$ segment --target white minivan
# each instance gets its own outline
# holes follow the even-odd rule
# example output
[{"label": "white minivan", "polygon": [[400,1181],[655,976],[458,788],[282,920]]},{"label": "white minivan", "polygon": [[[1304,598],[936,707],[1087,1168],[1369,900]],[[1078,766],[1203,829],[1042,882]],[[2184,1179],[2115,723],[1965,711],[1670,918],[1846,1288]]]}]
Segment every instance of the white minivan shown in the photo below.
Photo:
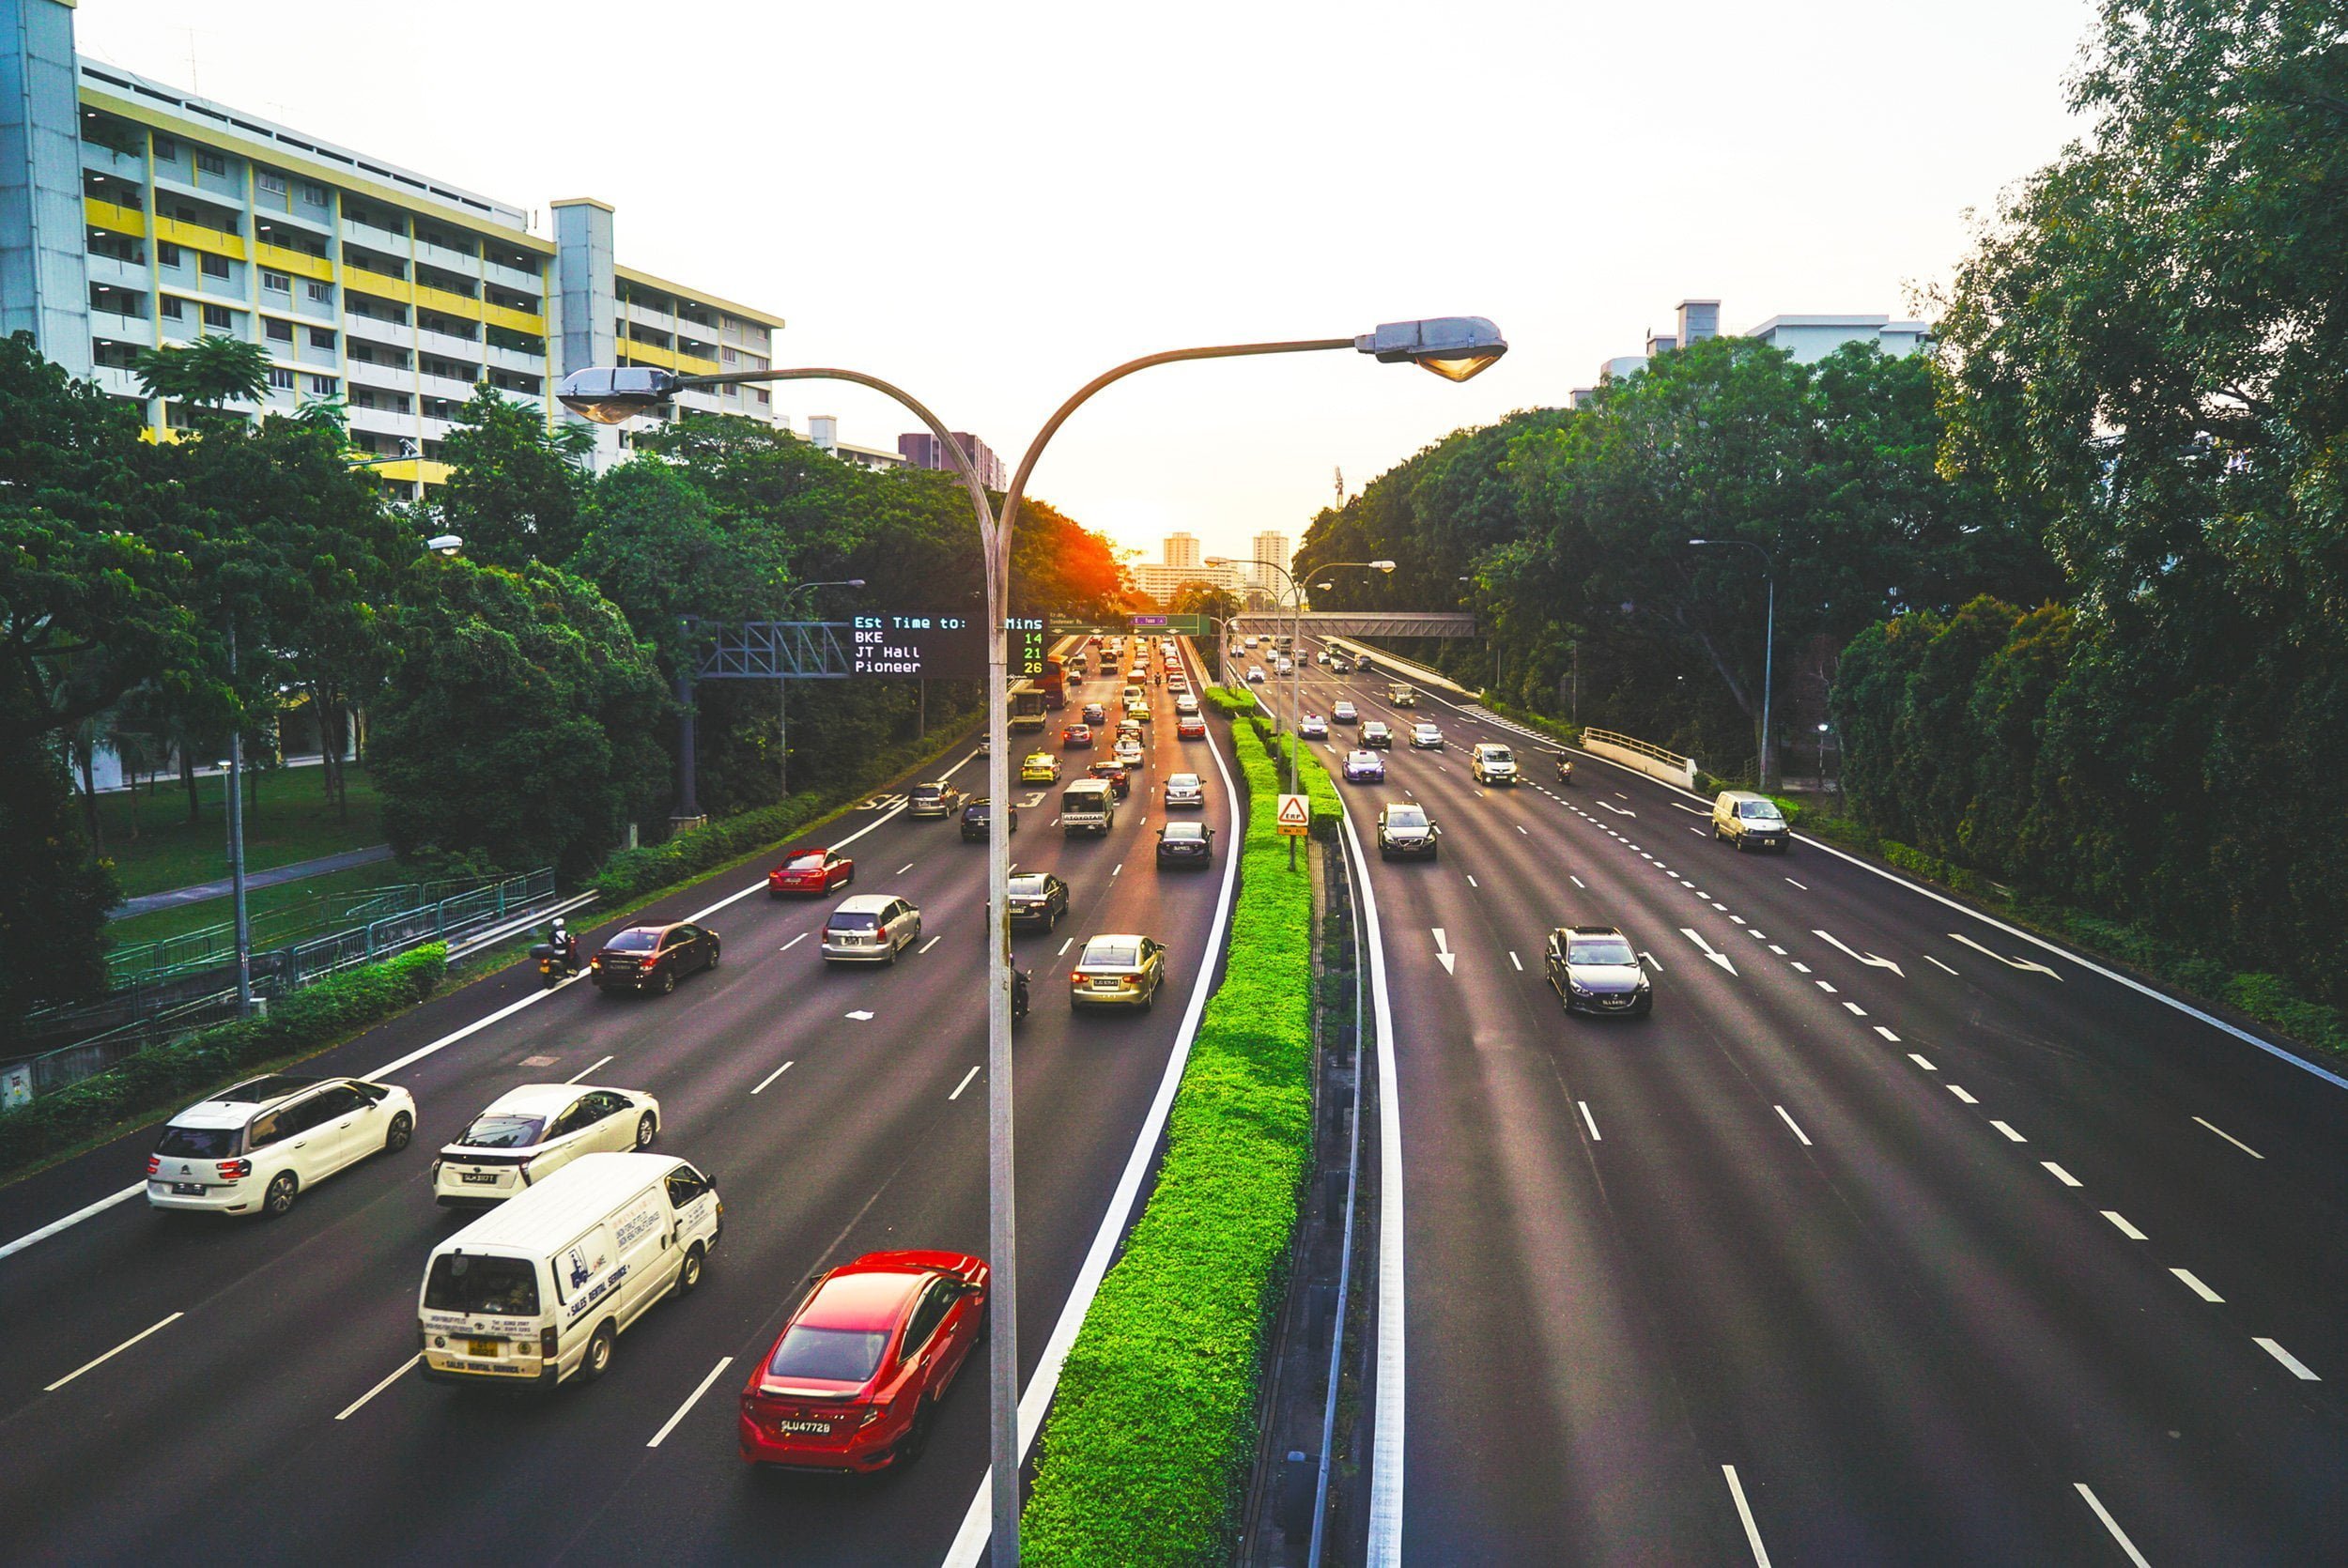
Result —
[{"label": "white minivan", "polygon": [[1064,837],[1072,837],[1081,832],[1104,836],[1115,827],[1116,803],[1112,785],[1104,778],[1086,777],[1074,781],[1062,792],[1059,816]]},{"label": "white minivan", "polygon": [[712,1177],[683,1160],[669,1155],[602,1152],[585,1155],[443,1240],[431,1252],[420,1295],[419,1332],[425,1377],[443,1382],[552,1386],[573,1376],[591,1382],[610,1368],[617,1335],[666,1294],[687,1295],[698,1285],[721,1229],[723,1207]]}]

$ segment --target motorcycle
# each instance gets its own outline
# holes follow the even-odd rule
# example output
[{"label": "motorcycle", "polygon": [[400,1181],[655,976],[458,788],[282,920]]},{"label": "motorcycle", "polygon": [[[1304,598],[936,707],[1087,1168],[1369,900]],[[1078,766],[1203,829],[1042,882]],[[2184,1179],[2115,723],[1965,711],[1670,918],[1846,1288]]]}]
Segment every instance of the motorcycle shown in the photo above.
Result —
[{"label": "motorcycle", "polygon": [[1560,784],[1570,787],[1573,783],[1573,765],[1570,759],[1560,756],[1554,759],[1557,779]]},{"label": "motorcycle", "polygon": [[1029,1010],[1029,971],[1014,969],[1014,978],[1012,1007],[1012,1016],[1014,1023],[1025,1018]]},{"label": "motorcycle", "polygon": [[530,950],[531,956],[537,961],[543,988],[550,990],[580,972],[579,945],[576,936],[558,924],[553,940],[534,945]]}]

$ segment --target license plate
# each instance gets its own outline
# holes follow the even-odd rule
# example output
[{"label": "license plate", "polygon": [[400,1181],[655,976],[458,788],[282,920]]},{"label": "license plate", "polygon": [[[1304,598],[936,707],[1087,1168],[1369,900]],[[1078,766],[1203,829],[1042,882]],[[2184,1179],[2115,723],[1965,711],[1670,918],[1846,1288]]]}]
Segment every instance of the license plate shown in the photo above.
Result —
[{"label": "license plate", "polygon": [[495,1358],[500,1355],[503,1342],[494,1339],[470,1339],[466,1342],[468,1354],[477,1358]]},{"label": "license plate", "polygon": [[459,1173],[462,1182],[477,1184],[496,1184],[501,1178],[496,1172],[467,1171]]},{"label": "license plate", "polygon": [[1096,979],[1090,982],[1092,991],[1114,992],[1123,989],[1123,982],[1114,979]]},{"label": "license plate", "polygon": [[171,1191],[178,1195],[201,1195],[206,1190],[201,1182],[176,1181],[171,1184]]}]

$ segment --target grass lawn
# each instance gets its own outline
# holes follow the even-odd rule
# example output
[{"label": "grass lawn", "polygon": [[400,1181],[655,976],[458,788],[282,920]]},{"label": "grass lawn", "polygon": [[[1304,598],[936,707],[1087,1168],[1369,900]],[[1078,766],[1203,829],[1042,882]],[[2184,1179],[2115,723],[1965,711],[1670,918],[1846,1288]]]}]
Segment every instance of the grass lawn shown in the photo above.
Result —
[{"label": "grass lawn", "polygon": [[[199,817],[189,822],[186,789],[177,778],[161,779],[151,796],[144,788],[101,795],[98,802],[106,854],[113,859],[125,899],[214,880],[227,875],[224,779],[198,777]],[[366,771],[354,765],[348,769],[348,818],[343,822],[324,796],[323,769],[314,766],[264,772],[258,776],[258,805],[246,810],[245,829],[247,870],[258,870],[383,842],[378,799]],[[397,880],[392,868],[365,868],[375,882]],[[118,922],[113,936],[119,944],[122,925],[145,923]]]},{"label": "grass lawn", "polygon": [[[278,885],[249,890],[247,900],[257,947],[276,945],[271,939],[316,921],[336,919],[366,892],[400,884],[401,869],[394,863],[379,863]],[[233,921],[233,899],[224,897],[111,922],[106,932],[114,951]]]}]

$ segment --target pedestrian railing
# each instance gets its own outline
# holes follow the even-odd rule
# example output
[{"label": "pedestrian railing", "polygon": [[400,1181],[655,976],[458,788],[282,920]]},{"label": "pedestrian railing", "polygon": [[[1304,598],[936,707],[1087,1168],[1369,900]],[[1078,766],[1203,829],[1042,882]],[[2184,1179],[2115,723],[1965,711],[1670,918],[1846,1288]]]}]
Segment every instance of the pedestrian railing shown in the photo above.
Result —
[{"label": "pedestrian railing", "polygon": [[1604,730],[1586,728],[1582,730],[1581,743],[1584,749],[1692,791],[1699,769],[1694,759],[1626,734]]}]

